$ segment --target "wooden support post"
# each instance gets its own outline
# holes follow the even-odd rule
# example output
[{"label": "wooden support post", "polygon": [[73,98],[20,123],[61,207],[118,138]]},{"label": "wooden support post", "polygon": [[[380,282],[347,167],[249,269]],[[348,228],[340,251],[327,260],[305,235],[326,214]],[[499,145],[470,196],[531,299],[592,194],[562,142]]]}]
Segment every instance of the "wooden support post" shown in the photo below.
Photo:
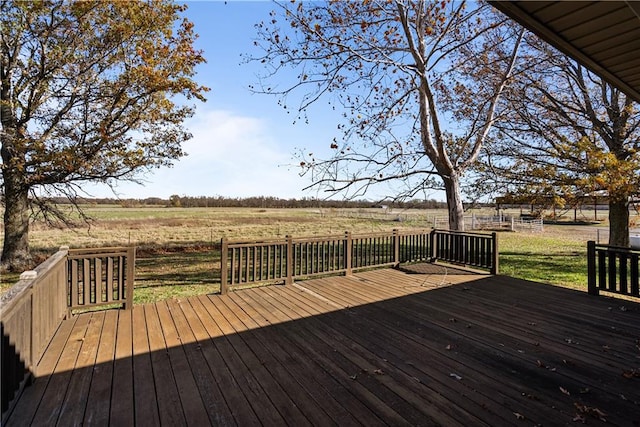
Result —
[{"label": "wooden support post", "polygon": [[289,285],[293,284],[293,273],[294,269],[293,262],[293,238],[289,234],[286,238],[287,245],[286,262],[286,274],[285,285]]},{"label": "wooden support post", "polygon": [[588,293],[591,295],[600,295],[597,287],[596,270],[596,241],[587,241],[587,263],[588,285]]},{"label": "wooden support post", "polygon": [[394,257],[394,265],[397,266],[401,263],[400,257],[400,239],[399,230],[394,228],[393,233]]},{"label": "wooden support post", "polygon": [[135,282],[135,273],[136,251],[136,246],[132,246],[127,249],[126,279],[126,288],[125,309],[130,310],[133,308],[133,297]]},{"label": "wooden support post", "polygon": [[490,272],[493,276],[499,274],[499,254],[498,237],[496,232],[492,232],[492,256],[493,256],[491,269]]},{"label": "wooden support post", "polygon": [[436,230],[434,227],[429,234],[429,241],[431,253],[431,257],[430,262],[434,263],[437,259],[436,236]]},{"label": "wooden support post", "polygon": [[224,295],[228,290],[228,240],[225,236],[221,240],[221,272],[220,293]]},{"label": "wooden support post", "polygon": [[353,251],[351,234],[348,230],[345,233],[345,275],[350,277],[352,274],[352,249]]}]

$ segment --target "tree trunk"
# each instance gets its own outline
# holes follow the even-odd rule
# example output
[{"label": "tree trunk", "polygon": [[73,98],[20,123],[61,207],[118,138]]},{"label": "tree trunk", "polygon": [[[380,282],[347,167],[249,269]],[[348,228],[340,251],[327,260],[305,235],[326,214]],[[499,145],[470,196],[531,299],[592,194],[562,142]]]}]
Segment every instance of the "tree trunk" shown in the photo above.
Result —
[{"label": "tree trunk", "polygon": [[15,166],[15,158],[12,154],[13,149],[6,140],[2,148],[3,169],[2,171],[5,195],[4,228],[4,242],[0,264],[10,271],[18,271],[29,268],[32,260],[29,249],[29,225],[30,209],[28,196],[29,192],[24,176]]},{"label": "tree trunk", "polygon": [[449,230],[464,231],[464,210],[461,195],[461,191],[459,178],[455,173],[451,173],[446,176],[442,176],[446,194],[449,222]]},{"label": "tree trunk", "polygon": [[622,199],[618,201],[614,200],[609,200],[609,244],[614,246],[629,247],[629,209],[627,199]]}]

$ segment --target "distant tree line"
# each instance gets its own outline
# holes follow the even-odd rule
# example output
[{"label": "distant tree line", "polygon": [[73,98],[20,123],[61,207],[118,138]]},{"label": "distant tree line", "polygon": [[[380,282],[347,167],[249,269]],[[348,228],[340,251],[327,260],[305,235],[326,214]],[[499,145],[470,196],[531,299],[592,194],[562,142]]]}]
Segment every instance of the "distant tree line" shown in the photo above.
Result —
[{"label": "distant tree line", "polygon": [[[244,198],[234,198],[219,196],[212,197],[204,196],[197,197],[173,195],[167,199],[155,197],[138,199],[89,198],[82,200],[82,204],[111,205],[116,204],[126,207],[147,206],[180,207],[190,208],[195,207],[230,207],[265,208],[372,208],[386,206],[390,208],[417,209],[445,209],[447,203],[431,199],[425,200],[391,201],[385,200],[378,201],[360,200],[324,200],[312,198],[286,199],[260,196]],[[67,198],[52,198],[53,203],[63,204],[68,202]]]}]

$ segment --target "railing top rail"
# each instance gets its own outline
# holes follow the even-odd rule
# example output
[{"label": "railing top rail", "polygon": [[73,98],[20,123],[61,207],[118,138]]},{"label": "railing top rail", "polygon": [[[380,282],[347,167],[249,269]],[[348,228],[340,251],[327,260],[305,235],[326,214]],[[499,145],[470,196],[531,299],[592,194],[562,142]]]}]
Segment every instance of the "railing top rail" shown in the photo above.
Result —
[{"label": "railing top rail", "polygon": [[[231,241],[227,240],[227,246],[230,248],[244,247],[246,245],[260,245],[287,244],[287,238],[279,238],[277,239],[251,240],[241,241]],[[344,239],[346,232],[345,233],[332,235],[296,237],[292,238],[293,243],[314,242],[332,240],[339,240]],[[383,232],[350,234],[352,239],[372,238],[390,236],[394,233],[390,231],[388,232]],[[401,236],[408,235],[423,234],[431,232],[431,229],[419,229],[415,230],[396,230],[396,233]],[[488,234],[476,233],[484,236]],[[439,230],[444,231],[449,232],[446,230]]]},{"label": "railing top rail", "polygon": [[634,253],[640,254],[640,249],[632,248],[628,247],[616,246],[596,243],[595,246],[596,250],[604,250],[616,252],[630,253]]},{"label": "railing top rail", "polygon": [[463,235],[476,236],[488,238],[492,238],[492,233],[473,232],[465,231],[448,230],[442,229],[435,229],[433,230],[437,233],[441,233],[456,234]]},{"label": "railing top rail", "polygon": [[[370,233],[356,234],[352,234],[351,237],[353,239],[365,239],[370,238],[387,237],[395,235],[391,232],[378,232],[376,233]],[[397,233],[398,235],[401,233]]]},{"label": "railing top rail", "polygon": [[283,246],[287,244],[287,240],[273,240],[269,241],[257,241],[227,242],[227,249],[233,249],[249,247],[262,246],[267,247],[265,246],[283,245]]},{"label": "railing top rail", "polygon": [[327,242],[332,241],[339,241],[345,239],[345,235],[324,236],[304,237],[300,237],[292,238],[292,243],[296,244],[305,243]]},{"label": "railing top rail", "polygon": [[135,246],[121,246],[119,247],[111,247],[89,248],[78,248],[68,249],[68,253],[72,256],[77,255],[98,254],[119,253],[126,253],[130,249]]},{"label": "railing top rail", "polygon": [[101,258],[120,257],[128,255],[128,251],[115,251],[111,252],[90,252],[79,254],[69,254],[66,259],[73,260],[82,259],[97,258]]}]

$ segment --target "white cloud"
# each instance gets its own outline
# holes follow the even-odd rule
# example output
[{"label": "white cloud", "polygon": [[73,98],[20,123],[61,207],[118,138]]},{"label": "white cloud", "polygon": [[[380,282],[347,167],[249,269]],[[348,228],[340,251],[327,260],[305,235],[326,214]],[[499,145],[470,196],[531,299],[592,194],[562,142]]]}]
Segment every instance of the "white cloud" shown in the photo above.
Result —
[{"label": "white cloud", "polygon": [[[270,128],[269,123],[259,118],[243,116],[232,112],[219,110],[199,110],[196,114],[186,125],[193,135],[192,139],[184,143],[183,148],[189,154],[175,163],[174,167],[157,170],[143,178],[148,182],[143,186],[122,182],[117,188],[118,193],[122,198],[167,197],[171,195],[246,197],[261,195],[287,198],[305,196],[301,190],[307,182],[298,176],[295,167],[289,168],[293,147],[276,137],[277,129]],[[96,196],[111,196],[107,191],[97,189],[90,192]]]}]

